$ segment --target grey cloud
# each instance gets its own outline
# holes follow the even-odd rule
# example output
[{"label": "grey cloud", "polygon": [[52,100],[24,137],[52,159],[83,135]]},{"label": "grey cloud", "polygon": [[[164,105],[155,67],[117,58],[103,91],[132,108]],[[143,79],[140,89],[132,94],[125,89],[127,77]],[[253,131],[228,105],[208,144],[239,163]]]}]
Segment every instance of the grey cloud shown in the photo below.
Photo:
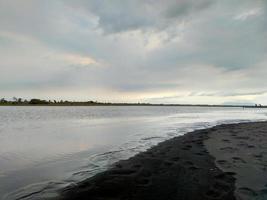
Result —
[{"label": "grey cloud", "polygon": [[99,21],[99,27],[105,31],[105,33],[114,33],[126,31],[137,30],[155,30],[164,28],[164,29],[174,25],[180,20],[191,14],[195,14],[205,9],[215,1],[209,0],[200,0],[196,2],[192,0],[170,0],[166,1],[158,0],[135,0],[137,1],[125,0],[103,1],[93,0],[89,1],[79,0],[79,4],[69,1],[69,5],[76,7],[78,7],[84,11],[92,13],[98,17]]},{"label": "grey cloud", "polygon": [[[166,92],[174,94],[172,98],[180,98],[180,93],[187,93],[189,97],[212,97],[228,98],[253,95],[264,96],[266,74],[267,34],[266,1],[260,0],[228,0],[220,1],[202,0],[198,1],[188,0],[158,0],[132,1],[128,0],[100,1],[96,0],[58,1],[4,1],[0,1],[0,84],[1,94],[21,91],[27,88],[35,90],[55,87],[65,89],[72,86],[89,89],[100,88],[121,94],[150,92],[160,94]],[[73,54],[92,58],[100,63],[99,65],[81,66],[72,63],[58,62],[56,58],[62,54]],[[261,14],[242,20],[235,20],[236,16],[251,9],[261,7]],[[224,92],[235,86],[235,90],[231,92]],[[98,95],[106,98],[105,93]],[[58,88],[58,95],[62,94]],[[51,60],[48,55],[53,55]]]},{"label": "grey cloud", "polygon": [[173,1],[173,3],[167,8],[165,12],[164,12],[166,17],[171,18],[179,18],[183,16],[186,16],[191,14],[195,14],[205,9],[206,9],[216,1],[208,0],[196,1],[190,0],[184,1],[186,0],[182,0],[180,1]]},{"label": "grey cloud", "polygon": [[[183,32],[184,43],[173,43],[167,44],[168,48],[163,48],[153,52],[152,58],[153,57],[157,59],[157,63],[161,63],[161,60],[165,60],[165,62],[179,63],[181,65],[186,65],[189,63],[198,63],[214,65],[228,69],[237,69],[250,67],[264,60],[266,56],[267,30],[263,30],[262,28],[267,21],[266,17],[263,13],[256,17],[241,21],[233,20],[233,18],[237,13],[238,9],[234,8],[229,9],[223,7],[223,0],[215,6],[212,6],[218,8],[195,17],[192,20],[190,25],[190,22]],[[266,13],[267,7],[261,6],[262,10]]]}]

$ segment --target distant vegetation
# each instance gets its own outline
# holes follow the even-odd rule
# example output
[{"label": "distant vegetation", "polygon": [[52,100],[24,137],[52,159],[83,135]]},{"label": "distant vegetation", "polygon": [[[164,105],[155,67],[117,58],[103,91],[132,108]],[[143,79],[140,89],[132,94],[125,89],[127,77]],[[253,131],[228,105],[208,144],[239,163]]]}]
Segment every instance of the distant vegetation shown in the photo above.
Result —
[{"label": "distant vegetation", "polygon": [[92,101],[80,102],[72,101],[68,101],[58,100],[60,101],[54,100],[44,100],[35,98],[30,100],[19,98],[13,97],[13,99],[11,100],[7,100],[4,98],[0,99],[0,105],[71,105],[93,105],[102,104],[104,103],[100,103]]},{"label": "distant vegetation", "polygon": [[240,105],[218,105],[198,104],[160,104],[140,103],[109,103],[93,101],[76,101],[56,100],[45,100],[34,98],[29,100],[20,98],[13,97],[12,100],[7,100],[4,98],[0,98],[0,106],[52,106],[102,106],[191,106],[212,107],[233,107],[254,108],[267,108],[267,106],[264,106],[260,104],[255,104],[255,106],[251,106],[245,105],[243,106],[239,104]]},{"label": "distant vegetation", "polygon": [[13,97],[12,100],[7,100],[4,98],[0,99],[0,106],[191,106],[212,107],[233,107],[254,108],[267,108],[267,106],[264,106],[260,104],[256,104],[253,106],[243,105],[245,106],[239,105],[219,105],[199,104],[160,104],[140,103],[109,103],[93,101],[75,101],[55,100],[44,100],[35,98],[30,100],[19,98]]},{"label": "distant vegetation", "polygon": [[59,106],[83,106],[102,105],[149,105],[151,104],[143,103],[106,103],[94,101],[77,101],[55,100],[45,100],[34,98],[29,100],[20,98],[13,97],[12,100],[7,100],[4,98],[0,99],[0,106],[5,106],[3,105],[10,106],[14,105],[18,106],[35,105],[48,105],[54,106],[52,105]]}]

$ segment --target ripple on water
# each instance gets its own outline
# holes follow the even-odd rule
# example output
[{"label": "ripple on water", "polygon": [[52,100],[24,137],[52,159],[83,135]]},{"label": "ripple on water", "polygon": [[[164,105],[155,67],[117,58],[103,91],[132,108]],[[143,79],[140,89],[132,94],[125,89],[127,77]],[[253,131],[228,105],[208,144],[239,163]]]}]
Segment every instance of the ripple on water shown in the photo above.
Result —
[{"label": "ripple on water", "polygon": [[76,183],[70,182],[57,182],[59,181],[52,182],[54,181],[50,181],[48,182],[44,182],[36,184],[29,185],[6,195],[1,199],[4,200],[8,200],[12,199],[19,200],[37,200],[44,199],[48,200],[57,197],[58,195],[57,191],[58,191],[61,189]]}]

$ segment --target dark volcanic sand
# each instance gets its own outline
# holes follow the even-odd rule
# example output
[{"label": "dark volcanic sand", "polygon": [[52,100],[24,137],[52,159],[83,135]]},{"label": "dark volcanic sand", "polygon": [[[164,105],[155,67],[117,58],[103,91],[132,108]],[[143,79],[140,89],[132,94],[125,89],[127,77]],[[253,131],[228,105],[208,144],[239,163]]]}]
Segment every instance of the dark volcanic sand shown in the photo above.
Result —
[{"label": "dark volcanic sand", "polygon": [[238,200],[249,200],[253,199],[262,200],[267,200],[267,122],[259,122],[257,123],[248,123],[228,125],[224,125],[213,128],[208,140],[204,141],[205,146],[211,155],[215,157],[217,166],[222,170],[226,172],[233,172],[237,174],[235,176],[236,180],[236,188],[235,195]]},{"label": "dark volcanic sand", "polygon": [[267,180],[267,122],[260,122],[258,123],[248,123],[217,126],[209,129],[197,131],[163,142],[147,151],[139,154],[127,160],[119,162],[109,170],[80,183],[76,186],[70,187],[63,190],[61,199],[94,200],[173,200],[206,200],[261,199],[266,199],[267,190],[266,186]]}]

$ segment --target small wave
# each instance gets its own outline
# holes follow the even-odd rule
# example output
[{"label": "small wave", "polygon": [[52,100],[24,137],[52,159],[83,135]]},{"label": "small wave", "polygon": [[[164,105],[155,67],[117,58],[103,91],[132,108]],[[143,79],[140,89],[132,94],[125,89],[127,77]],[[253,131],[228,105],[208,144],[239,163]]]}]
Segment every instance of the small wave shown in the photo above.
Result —
[{"label": "small wave", "polygon": [[63,182],[65,181],[59,182],[61,181],[48,181],[50,182],[46,182],[35,184],[30,185],[19,189],[11,193],[5,195],[2,199],[3,200],[37,200],[54,198],[58,196],[58,190],[74,184],[74,182],[69,181]]},{"label": "small wave", "polygon": [[124,151],[122,150],[113,150],[115,151],[110,151],[103,153],[95,155],[95,157],[98,157],[111,155],[117,153]]},{"label": "small wave", "polygon": [[148,140],[159,139],[161,139],[165,137],[157,136],[153,136],[155,137],[151,137],[141,138],[141,140],[146,140],[144,141]]}]

